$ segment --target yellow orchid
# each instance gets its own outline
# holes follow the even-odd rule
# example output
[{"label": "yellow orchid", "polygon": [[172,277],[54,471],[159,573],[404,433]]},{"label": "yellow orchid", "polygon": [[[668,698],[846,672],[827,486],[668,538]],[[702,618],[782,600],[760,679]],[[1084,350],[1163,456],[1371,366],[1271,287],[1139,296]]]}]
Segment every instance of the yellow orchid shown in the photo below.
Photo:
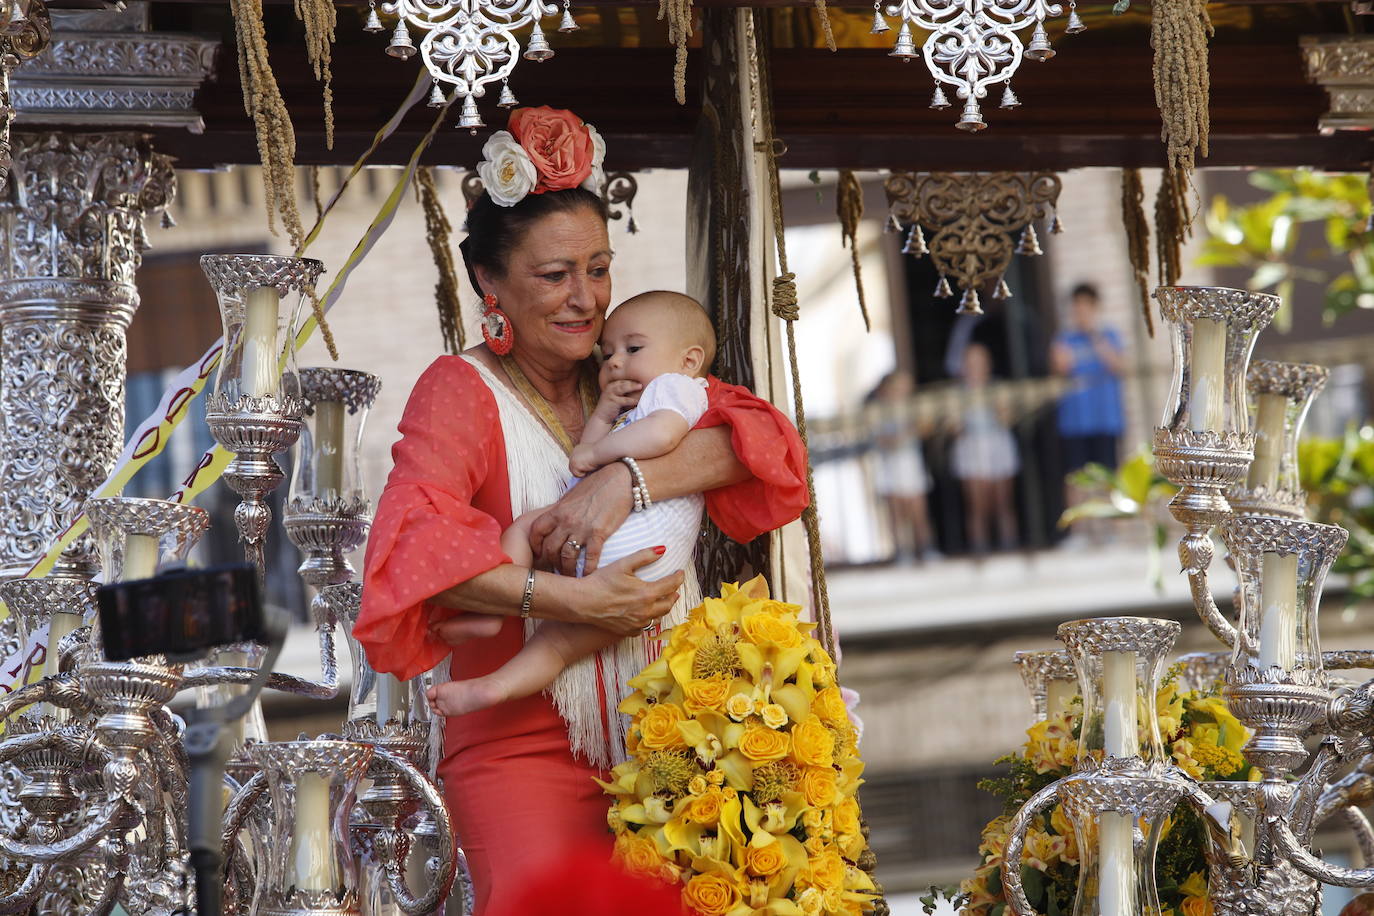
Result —
[{"label": "yellow orchid", "polygon": [[688,749],[695,753],[698,760],[707,767],[719,759],[728,751],[738,746],[744,727],[713,711],[703,711],[691,718],[676,722],[676,727]]}]

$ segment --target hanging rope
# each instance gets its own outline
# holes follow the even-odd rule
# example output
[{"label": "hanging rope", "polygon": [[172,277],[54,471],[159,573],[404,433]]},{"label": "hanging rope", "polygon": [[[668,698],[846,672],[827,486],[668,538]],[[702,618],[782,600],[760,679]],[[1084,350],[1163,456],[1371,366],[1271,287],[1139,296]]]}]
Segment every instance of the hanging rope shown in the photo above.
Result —
[{"label": "hanging rope", "polygon": [[[755,45],[757,50],[760,88],[759,148],[768,153],[767,175],[771,200],[779,273],[772,285],[772,312],[785,324],[797,429],[809,456],[810,452],[796,344],[795,323],[799,315],[795,278],[788,265],[777,159],[785,149],[775,136],[771,92],[772,83],[767,48],[761,35],[756,30]],[[808,456],[806,475],[809,501],[801,516],[808,543],[812,584],[815,597],[815,613],[821,641],[833,658],[837,652],[831,617],[819,526],[813,470]]]},{"label": "hanging rope", "polygon": [[828,11],[826,0],[814,0],[814,4],[817,11],[824,36],[827,48],[830,52],[835,52],[837,48],[831,20]]},{"label": "hanging rope", "polygon": [[426,237],[438,274],[435,290],[435,299],[439,314],[441,331],[446,352],[455,355],[466,349],[465,332],[463,324],[458,280],[450,242],[452,228],[441,203],[432,167],[421,167],[416,174],[416,192],[425,217]]},{"label": "hanging rope", "polygon": [[331,55],[337,21],[337,15],[333,0],[295,0],[295,14],[305,27],[305,43],[308,59],[312,66],[315,78],[322,83],[326,149],[332,149],[334,140],[334,121],[332,88]]},{"label": "hanging rope", "polygon": [[673,79],[675,100],[680,104],[686,104],[685,79],[687,59],[687,43],[693,33],[693,16],[691,0],[659,0],[658,20],[667,22],[669,39],[675,46],[675,62]]},{"label": "hanging rope", "polygon": [[872,331],[862,278],[859,247],[857,240],[857,229],[864,213],[863,189],[853,170],[840,170],[836,195],[837,209],[842,235],[842,244],[849,246],[858,300],[866,331]]},{"label": "hanging rope", "polygon": [[1149,294],[1149,226],[1144,207],[1144,189],[1140,169],[1128,168],[1122,170],[1122,219],[1127,238],[1129,260],[1139,296],[1142,313],[1150,338],[1154,337],[1154,327]]},{"label": "hanging rope", "polygon": [[1155,224],[1158,277],[1161,285],[1172,286],[1177,284],[1182,273],[1182,254],[1184,243],[1191,234],[1192,213],[1187,190],[1186,178],[1181,171],[1166,168],[1162,171],[1160,187],[1155,201]]}]

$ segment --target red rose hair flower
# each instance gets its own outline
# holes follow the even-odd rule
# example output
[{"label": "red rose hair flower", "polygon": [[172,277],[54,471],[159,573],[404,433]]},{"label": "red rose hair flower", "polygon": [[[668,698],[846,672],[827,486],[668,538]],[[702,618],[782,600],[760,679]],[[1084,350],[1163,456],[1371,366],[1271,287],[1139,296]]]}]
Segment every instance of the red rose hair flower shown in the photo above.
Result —
[{"label": "red rose hair flower", "polygon": [[592,173],[595,157],[595,147],[590,129],[575,114],[566,110],[542,106],[516,109],[510,117],[508,126],[511,133],[529,156],[538,174],[538,180],[531,194],[579,187]]}]

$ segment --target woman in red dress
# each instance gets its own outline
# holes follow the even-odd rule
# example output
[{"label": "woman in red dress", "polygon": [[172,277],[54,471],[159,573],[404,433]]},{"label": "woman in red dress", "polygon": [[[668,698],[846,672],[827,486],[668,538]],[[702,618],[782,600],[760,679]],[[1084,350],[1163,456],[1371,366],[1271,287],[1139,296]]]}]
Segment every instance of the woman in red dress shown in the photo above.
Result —
[{"label": "woman in red dress", "polygon": [[[492,314],[484,345],[431,364],[411,394],[393,451],[395,465],[379,503],[367,550],[362,611],[355,632],[374,668],[408,680],[448,658],[454,677],[485,675],[509,659],[523,643],[522,605],[531,617],[593,623],[634,639],[674,605],[686,575],[643,583],[633,571],[656,558],[650,549],[602,569],[595,564],[601,544],[631,513],[633,480],[620,462],[597,471],[559,498],[568,479],[566,455],[581,434],[596,375],[590,361],[611,296],[611,254],[605,206],[599,195],[578,187],[600,163],[567,151],[587,127],[565,112],[527,108],[512,115],[511,128],[537,167],[538,183],[522,195],[506,186],[514,172],[483,172],[488,189],[468,214],[468,237],[461,246],[470,277]],[[533,872],[574,848],[611,848],[595,755],[574,755],[565,716],[617,715],[603,679],[592,680],[602,694],[592,710],[559,710],[541,694],[447,721],[440,775],[473,878],[479,916],[511,902]],[[768,404],[740,388],[710,379],[707,413],[674,453],[638,465],[654,500],[705,492],[710,516],[731,537],[744,542],[796,518],[806,504],[805,453],[792,425]],[[567,576],[515,567],[500,550],[499,535],[517,514],[550,504],[535,530],[536,568],[561,570]],[[461,641],[464,612],[506,617],[492,638]],[[585,551],[585,576],[571,576],[578,555]],[[607,744],[614,729],[603,719]]]}]

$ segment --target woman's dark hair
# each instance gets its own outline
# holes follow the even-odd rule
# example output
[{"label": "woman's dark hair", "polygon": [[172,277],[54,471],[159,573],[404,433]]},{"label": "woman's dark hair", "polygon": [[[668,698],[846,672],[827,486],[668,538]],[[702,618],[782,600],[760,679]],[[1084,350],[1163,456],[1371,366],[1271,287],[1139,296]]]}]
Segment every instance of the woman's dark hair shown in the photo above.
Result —
[{"label": "woman's dark hair", "polygon": [[1099,293],[1096,287],[1089,283],[1080,283],[1072,288],[1070,299],[1074,300],[1081,297],[1090,299],[1096,302],[1100,301]]},{"label": "woman's dark hair", "polygon": [[484,293],[477,278],[475,268],[479,266],[497,276],[504,276],[509,252],[519,245],[528,231],[542,219],[552,214],[572,212],[582,208],[590,209],[604,221],[609,221],[608,207],[602,197],[581,187],[528,195],[511,207],[500,207],[483,191],[468,212],[465,228],[468,236],[458,245],[473,288],[480,294]]}]

